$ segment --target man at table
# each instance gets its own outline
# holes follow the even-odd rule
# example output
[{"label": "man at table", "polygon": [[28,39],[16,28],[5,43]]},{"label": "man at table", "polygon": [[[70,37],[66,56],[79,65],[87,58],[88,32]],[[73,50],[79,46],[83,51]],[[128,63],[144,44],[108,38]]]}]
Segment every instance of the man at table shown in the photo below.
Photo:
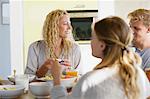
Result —
[{"label": "man at table", "polygon": [[[133,45],[136,47],[136,52],[139,53],[140,57],[141,55],[142,61],[142,66],[141,68],[146,72],[148,70],[150,70],[150,10],[144,9],[138,9],[128,14],[128,16],[130,20],[130,23],[129,21],[130,26],[134,33]],[[148,73],[147,75],[150,81],[150,72],[148,76]]]}]

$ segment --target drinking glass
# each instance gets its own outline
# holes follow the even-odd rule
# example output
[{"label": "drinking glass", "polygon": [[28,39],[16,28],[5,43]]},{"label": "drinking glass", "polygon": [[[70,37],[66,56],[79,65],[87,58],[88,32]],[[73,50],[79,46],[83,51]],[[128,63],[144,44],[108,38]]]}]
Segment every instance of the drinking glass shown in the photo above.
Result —
[{"label": "drinking glass", "polygon": [[20,74],[22,75],[16,75],[15,78],[15,84],[17,85],[21,85],[25,87],[24,93],[25,91],[25,94],[28,90],[29,86],[29,75],[25,74]]},{"label": "drinking glass", "polygon": [[150,82],[150,68],[146,68],[145,71],[146,74],[148,79],[149,79]]}]

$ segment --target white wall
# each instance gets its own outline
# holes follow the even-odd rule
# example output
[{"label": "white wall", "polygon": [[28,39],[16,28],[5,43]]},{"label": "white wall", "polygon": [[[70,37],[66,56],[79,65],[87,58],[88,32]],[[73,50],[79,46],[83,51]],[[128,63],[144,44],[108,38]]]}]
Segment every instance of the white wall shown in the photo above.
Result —
[{"label": "white wall", "polygon": [[117,15],[121,17],[128,22],[127,17],[128,13],[140,8],[145,8],[150,10],[150,0],[115,0],[115,9],[114,7],[115,11],[115,15]]},{"label": "white wall", "polygon": [[142,8],[150,9],[150,1],[148,0],[97,0],[99,1],[98,4],[99,2],[98,6],[99,14],[99,19],[109,16],[114,15],[119,16],[125,20],[127,22],[128,22],[127,17],[128,13],[135,10],[135,9]]},{"label": "white wall", "polygon": [[103,18],[111,15],[115,15],[115,2],[114,1],[116,0],[98,0],[98,19],[102,19]]}]

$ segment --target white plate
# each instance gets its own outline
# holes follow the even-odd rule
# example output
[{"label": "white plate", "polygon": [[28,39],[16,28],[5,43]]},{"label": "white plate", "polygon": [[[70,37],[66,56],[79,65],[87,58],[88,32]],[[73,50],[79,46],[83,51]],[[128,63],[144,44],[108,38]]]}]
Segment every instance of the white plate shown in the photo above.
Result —
[{"label": "white plate", "polygon": [[[14,82],[15,82],[14,76],[12,75],[11,75],[7,77],[9,81]],[[35,77],[35,75],[29,75],[29,82],[31,82]]]},{"label": "white plate", "polygon": [[24,92],[24,86],[18,85],[1,85],[0,88],[0,97],[3,98],[15,98],[23,94]]}]

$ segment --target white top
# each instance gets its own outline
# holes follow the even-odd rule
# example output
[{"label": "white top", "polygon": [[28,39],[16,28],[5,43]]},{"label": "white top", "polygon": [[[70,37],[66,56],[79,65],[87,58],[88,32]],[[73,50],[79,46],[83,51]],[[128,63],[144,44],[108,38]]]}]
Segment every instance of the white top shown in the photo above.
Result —
[{"label": "white top", "polygon": [[[54,86],[51,91],[51,99],[127,99],[127,97],[125,95],[123,86],[122,81],[119,75],[118,74],[118,69],[116,68],[103,68],[105,69],[96,70],[89,72],[82,77],[81,78],[74,88],[72,89],[72,93],[67,96],[65,88],[64,88],[61,86]],[[138,79],[138,85],[140,89],[140,95],[139,99],[146,99],[146,97],[150,96],[150,84],[144,72],[138,67],[139,74]]]},{"label": "white top", "polygon": [[[29,46],[28,55],[26,67],[25,72],[25,74],[31,74],[35,75],[38,68],[40,68],[44,63],[46,60],[46,54],[45,49],[46,51],[46,46],[43,40],[39,40],[39,41],[34,42]],[[63,53],[65,52],[63,50],[59,57],[61,59],[68,59],[73,67],[74,68],[76,69],[77,67],[79,71],[80,67],[79,65],[82,65],[80,64],[81,56],[81,52],[79,47],[78,44],[74,43],[73,42],[73,46],[67,56],[66,57]],[[50,72],[51,71],[48,71],[48,75]]]}]

